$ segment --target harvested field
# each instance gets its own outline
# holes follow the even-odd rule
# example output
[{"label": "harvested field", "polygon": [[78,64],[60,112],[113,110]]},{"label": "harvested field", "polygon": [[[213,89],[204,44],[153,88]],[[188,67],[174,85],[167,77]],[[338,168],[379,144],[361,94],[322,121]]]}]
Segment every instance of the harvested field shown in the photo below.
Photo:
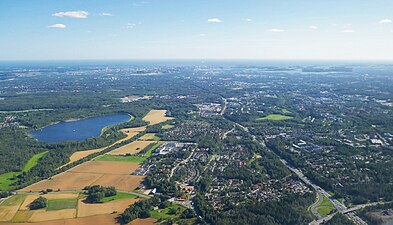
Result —
[{"label": "harvested field", "polygon": [[29,210],[29,208],[28,207],[30,203],[31,203],[41,195],[35,194],[33,195],[27,195],[24,201],[20,207],[20,210]]},{"label": "harvested field", "polygon": [[78,151],[74,153],[70,156],[70,162],[69,162],[58,168],[59,169],[79,160],[80,160],[92,154],[100,152],[106,149],[107,148],[111,147],[124,141],[130,139],[134,137],[147,128],[145,127],[137,127],[139,128],[135,128],[123,129],[120,131],[127,135],[127,137],[120,140],[108,146],[102,148],[89,150],[82,151]]},{"label": "harvested field", "polygon": [[31,217],[32,216],[34,212],[32,211],[18,211],[14,217],[13,216],[12,222],[28,222]]},{"label": "harvested field", "polygon": [[157,140],[157,138],[154,133],[149,133],[147,134],[146,134],[139,138],[140,141],[155,141],[156,138]]},{"label": "harvested field", "polygon": [[124,211],[129,205],[133,204],[138,201],[140,200],[138,199],[121,199],[123,200],[118,200],[106,203],[100,204],[89,204],[85,203],[81,200],[79,201],[78,206],[78,217],[86,217],[95,215],[106,214],[110,214],[115,211],[120,213]]},{"label": "harvested field", "polygon": [[[39,225],[93,225],[91,224],[98,225],[119,225],[117,224],[115,218],[119,215],[117,214],[110,214],[108,215],[101,215],[89,217],[82,218],[78,218],[59,220],[48,221],[44,222],[30,223],[28,224]],[[26,225],[26,223],[3,223],[0,225]]]},{"label": "harvested field", "polygon": [[85,187],[90,185],[100,178],[103,174],[96,174],[68,172],[65,172],[55,176],[49,180],[44,180],[24,188],[19,191],[26,192],[32,191],[37,192],[45,189],[49,189],[58,190],[56,189],[65,190],[80,190]]},{"label": "harvested field", "polygon": [[119,175],[108,174],[104,175],[94,183],[99,185],[106,186],[114,186],[117,190],[126,191],[130,192],[138,187],[144,178],[144,176],[124,175]]},{"label": "harvested field", "polygon": [[126,175],[130,174],[136,170],[139,166],[139,164],[138,163],[126,162],[119,162],[97,161],[89,161],[69,170],[69,172],[82,173],[88,173],[109,174],[116,174],[120,175],[122,174]]},{"label": "harvested field", "polygon": [[10,221],[14,217],[18,210],[19,209],[19,205],[14,205],[16,206],[0,206],[0,222]]},{"label": "harvested field", "polygon": [[121,131],[126,134],[129,133],[137,132],[139,133],[144,131],[148,128],[145,126],[141,126],[143,127],[138,127],[132,128],[122,129]]},{"label": "harvested field", "polygon": [[35,210],[29,220],[29,222],[37,222],[54,220],[67,219],[71,218],[75,218],[76,214],[76,209],[66,209],[64,210],[53,211],[39,210]]},{"label": "harvested field", "polygon": [[116,149],[107,154],[116,155],[135,154],[141,151],[147,147],[149,145],[153,143],[155,143],[155,141],[134,141],[134,142]]},{"label": "harvested field", "polygon": [[152,110],[142,119],[145,121],[149,122],[150,125],[154,125],[157,124],[173,119],[173,118],[165,116],[167,111],[168,110]]},{"label": "harvested field", "polygon": [[62,190],[80,190],[87,186],[92,185],[102,177],[107,174],[122,175],[129,175],[139,167],[139,163],[127,162],[120,162],[98,161],[89,161],[78,166],[68,171],[55,176],[51,180],[46,180],[36,183],[19,191],[27,192],[32,191],[37,192],[49,188],[55,190],[59,189]]}]

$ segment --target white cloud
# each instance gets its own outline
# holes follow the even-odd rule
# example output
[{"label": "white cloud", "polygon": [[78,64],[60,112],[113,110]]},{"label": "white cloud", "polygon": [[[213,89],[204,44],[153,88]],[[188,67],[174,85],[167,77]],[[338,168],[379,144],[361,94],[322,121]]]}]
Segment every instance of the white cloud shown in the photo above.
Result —
[{"label": "white cloud", "polygon": [[47,27],[50,28],[57,28],[62,29],[66,28],[66,25],[62,24],[54,24]]},{"label": "white cloud", "polygon": [[319,27],[312,25],[308,27],[310,28],[308,29],[314,30],[319,29],[317,28]]},{"label": "white cloud", "polygon": [[353,33],[356,31],[349,29],[345,29],[347,30],[343,30],[340,32],[345,33]]},{"label": "white cloud", "polygon": [[67,17],[80,19],[84,19],[88,17],[89,15],[89,13],[88,12],[79,10],[80,11],[71,11],[63,12],[59,12],[52,14],[52,16],[61,17]]},{"label": "white cloud", "polygon": [[137,23],[139,24],[130,22],[126,24],[126,29],[132,29],[136,27],[136,26],[141,24],[142,23]]},{"label": "white cloud", "polygon": [[217,18],[211,18],[207,20],[209,23],[222,23],[223,21],[221,19]]},{"label": "white cloud", "polygon": [[392,20],[390,19],[383,19],[378,22],[381,24],[388,24],[392,23]]},{"label": "white cloud", "polygon": [[249,22],[253,22],[253,19],[249,18],[245,18],[244,21]]},{"label": "white cloud", "polygon": [[202,33],[198,35],[201,37],[205,37],[207,35],[203,33]]},{"label": "white cloud", "polygon": [[281,29],[273,28],[266,31],[270,32],[281,33],[285,31],[286,30]]},{"label": "white cloud", "polygon": [[101,16],[113,16],[113,14],[107,12],[103,12],[102,14],[101,12]]}]

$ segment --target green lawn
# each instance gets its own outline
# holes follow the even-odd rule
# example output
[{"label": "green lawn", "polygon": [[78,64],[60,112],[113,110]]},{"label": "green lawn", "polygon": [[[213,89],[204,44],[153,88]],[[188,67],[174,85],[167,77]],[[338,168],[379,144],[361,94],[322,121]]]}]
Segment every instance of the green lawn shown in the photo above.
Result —
[{"label": "green lawn", "polygon": [[118,193],[114,196],[108,197],[103,198],[101,201],[103,203],[112,201],[117,200],[124,199],[137,198],[137,196],[129,193],[117,192]]},{"label": "green lawn", "polygon": [[26,196],[27,195],[19,194],[17,195],[15,195],[11,197],[1,204],[1,206],[12,206],[21,205],[23,202]]},{"label": "green lawn", "polygon": [[317,207],[317,212],[322,216],[327,216],[332,212],[333,208],[327,207],[319,207],[318,209]]},{"label": "green lawn", "polygon": [[12,180],[13,177],[18,175],[21,173],[17,172],[10,172],[8,173],[7,173],[0,175],[0,190],[9,190],[9,186],[13,184],[17,180]]},{"label": "green lawn", "polygon": [[[9,190],[11,185],[17,181],[11,179],[15,176],[17,176],[21,173],[19,172],[8,172],[10,173],[1,174],[0,177],[0,190]],[[27,172],[31,170],[31,168],[32,168],[38,164],[38,160],[42,158],[44,155],[48,153],[48,151],[46,151],[37,154],[30,158],[28,162],[25,165],[23,169],[23,172]]]},{"label": "green lawn", "polygon": [[155,150],[162,144],[158,142],[150,148],[144,155],[146,157],[150,157],[154,150]]},{"label": "green lawn", "polygon": [[31,158],[30,159],[26,164],[24,167],[23,172],[28,172],[32,168],[38,164],[38,160],[42,158],[43,156],[49,152],[50,151],[44,151],[46,152],[42,152],[35,155]]},{"label": "green lawn", "polygon": [[[172,218],[179,216],[186,208],[182,206],[178,205],[173,205],[169,207],[168,208],[155,210],[150,211],[151,218],[159,219],[161,218],[165,219]],[[170,209],[172,209],[172,208],[177,210],[177,213],[175,214],[169,214]]]},{"label": "green lawn", "polygon": [[292,119],[294,117],[288,116],[277,114],[271,114],[267,116],[262,118],[258,118],[255,120],[259,121],[266,120],[279,121]]},{"label": "green lawn", "polygon": [[324,196],[322,202],[317,208],[317,212],[322,216],[326,216],[330,214],[334,208],[334,205],[325,197]]},{"label": "green lawn", "polygon": [[77,207],[78,199],[76,198],[72,198],[74,199],[49,199],[48,202],[47,210],[55,210],[70,209],[74,209]]}]

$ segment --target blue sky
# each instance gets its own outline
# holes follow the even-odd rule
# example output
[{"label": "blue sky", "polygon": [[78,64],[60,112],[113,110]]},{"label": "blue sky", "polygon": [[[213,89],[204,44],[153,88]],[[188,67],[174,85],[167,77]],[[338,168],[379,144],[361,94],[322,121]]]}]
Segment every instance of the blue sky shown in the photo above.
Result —
[{"label": "blue sky", "polygon": [[0,60],[95,59],[279,59],[366,60],[393,60],[393,0],[211,0],[56,0],[0,0]]}]

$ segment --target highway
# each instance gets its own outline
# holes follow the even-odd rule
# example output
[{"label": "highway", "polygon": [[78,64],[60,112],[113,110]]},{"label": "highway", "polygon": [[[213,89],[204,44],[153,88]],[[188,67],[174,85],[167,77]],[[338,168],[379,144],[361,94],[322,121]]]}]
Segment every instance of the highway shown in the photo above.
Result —
[{"label": "highway", "polygon": [[[301,181],[310,186],[318,193],[324,196],[331,202],[338,212],[345,214],[348,218],[357,224],[365,225],[368,224],[359,217],[353,213],[353,208],[349,209],[343,204],[336,199],[335,199],[326,191],[317,185],[313,183],[298,169],[293,167],[286,161],[269,149],[267,149],[271,152],[275,154],[286,167],[298,176]],[[251,135],[252,139],[260,144],[266,148],[265,142],[257,139],[255,135],[251,134],[248,128],[236,122],[232,121],[228,119],[224,116],[226,108],[227,103],[227,99],[223,98],[224,102],[224,107],[221,113],[224,119],[234,124],[242,129],[250,135]],[[330,219],[333,217],[326,218],[318,218],[317,222],[318,221],[328,221],[325,219]],[[361,208],[367,207],[365,206],[356,206]],[[321,224],[319,223],[315,223],[316,221],[312,224]]]}]

